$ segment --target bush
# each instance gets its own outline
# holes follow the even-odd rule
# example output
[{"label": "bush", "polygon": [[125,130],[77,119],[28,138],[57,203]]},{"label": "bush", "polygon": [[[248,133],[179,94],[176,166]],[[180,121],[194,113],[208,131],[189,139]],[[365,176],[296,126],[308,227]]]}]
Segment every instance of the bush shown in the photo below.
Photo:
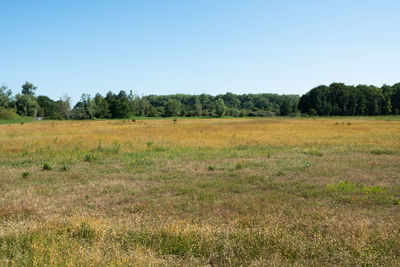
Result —
[{"label": "bush", "polygon": [[230,108],[229,110],[228,108],[227,115],[229,116],[236,117],[240,117],[241,113],[241,111],[239,109],[235,108]]},{"label": "bush", "polygon": [[383,148],[385,149],[375,149],[370,151],[371,154],[378,155],[390,155],[395,154],[395,151],[387,148]]},{"label": "bush", "polygon": [[309,111],[309,115],[312,116],[318,116],[318,112],[314,109],[312,107]]},{"label": "bush", "polygon": [[85,155],[84,161],[89,162],[94,162],[96,160],[96,156],[93,154],[89,154]]},{"label": "bush", "polygon": [[50,164],[48,163],[44,163],[42,169],[42,170],[49,171],[47,170],[52,170],[52,168]]},{"label": "bush", "polygon": [[271,117],[275,116],[275,113],[270,111],[260,110],[256,110],[258,111],[250,111],[247,115],[247,116],[252,117]]},{"label": "bush", "polygon": [[22,118],[12,109],[8,109],[0,108],[0,120],[12,120]]}]

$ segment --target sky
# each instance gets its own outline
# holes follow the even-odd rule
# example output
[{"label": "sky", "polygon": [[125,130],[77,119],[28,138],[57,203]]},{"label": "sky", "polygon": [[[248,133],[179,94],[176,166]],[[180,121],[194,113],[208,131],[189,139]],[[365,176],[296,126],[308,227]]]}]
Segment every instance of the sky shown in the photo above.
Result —
[{"label": "sky", "polygon": [[188,94],[208,93],[214,95],[229,92],[238,94],[255,93],[303,94],[315,86],[337,82],[349,84],[393,84],[400,81],[400,0],[283,0],[279,1],[259,0],[107,0],[35,0],[0,1],[0,84],[6,84],[14,93],[19,93],[24,82],[29,81],[38,87],[36,94],[48,96],[56,100],[65,95],[71,97],[73,102],[78,101],[82,93],[94,95],[98,92],[105,94],[109,91],[131,90],[138,95],[183,93]]}]

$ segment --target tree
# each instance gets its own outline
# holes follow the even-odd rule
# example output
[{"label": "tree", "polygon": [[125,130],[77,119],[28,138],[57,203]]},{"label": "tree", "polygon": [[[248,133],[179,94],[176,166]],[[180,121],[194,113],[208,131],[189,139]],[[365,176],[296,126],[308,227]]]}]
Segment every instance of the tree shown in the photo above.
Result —
[{"label": "tree", "polygon": [[251,101],[247,101],[243,103],[243,108],[249,110],[253,110],[255,106],[253,102]]},{"label": "tree", "polygon": [[104,99],[102,95],[98,93],[99,94],[96,94],[94,98],[95,106],[95,112],[94,116],[97,118],[109,118],[111,115],[109,111],[109,109],[108,102]]},{"label": "tree", "polygon": [[195,98],[195,115],[197,116],[201,116],[202,112],[202,106],[200,100],[200,99],[197,95]]},{"label": "tree", "polygon": [[55,116],[55,103],[53,100],[46,96],[38,96],[36,99],[39,105],[42,110],[43,114],[41,115],[44,117],[54,118]]},{"label": "tree", "polygon": [[391,113],[392,111],[392,107],[391,100],[393,93],[393,89],[391,86],[385,85],[381,87],[382,91],[381,97],[382,95],[381,104],[381,111],[383,115],[386,115]]},{"label": "tree", "polygon": [[263,96],[258,96],[260,97],[256,97],[255,103],[255,107],[257,107],[258,109],[262,109],[264,110],[268,108],[266,107],[268,107],[270,103],[269,99],[268,99]]},{"label": "tree", "polygon": [[222,98],[219,98],[216,102],[215,104],[216,114],[218,117],[222,117],[225,114],[226,108],[224,101]]},{"label": "tree", "polygon": [[84,94],[81,96],[81,100],[83,103],[84,110],[87,115],[89,119],[93,119],[96,111],[96,106],[94,101],[89,94]]},{"label": "tree", "polygon": [[398,115],[400,114],[400,83],[398,83],[392,86],[393,92],[391,99],[392,109],[393,114]]},{"label": "tree", "polygon": [[26,83],[22,85],[22,94],[25,95],[29,95],[33,96],[34,95],[34,91],[38,88],[31,83],[27,82],[24,82]]},{"label": "tree", "polygon": [[165,110],[165,114],[168,118],[169,117],[179,116],[181,109],[181,104],[178,100],[174,99],[168,99],[164,106]]},{"label": "tree", "polygon": [[17,113],[22,116],[31,116],[35,117],[37,114],[40,107],[38,103],[34,97],[32,95],[28,94],[25,94],[21,95],[17,95],[16,97],[16,101],[15,106],[16,104]]},{"label": "tree", "polygon": [[131,113],[132,111],[128,96],[125,91],[120,91],[118,95],[116,95],[111,92],[107,93],[106,98],[107,102],[109,106],[109,110],[112,118],[121,118],[128,117]]},{"label": "tree", "polygon": [[10,103],[10,97],[12,93],[11,90],[9,90],[7,86],[3,85],[0,88],[0,107],[6,108],[9,107]]},{"label": "tree", "polygon": [[227,107],[232,108],[236,108],[240,107],[241,102],[237,95],[229,92],[222,96],[222,98]]},{"label": "tree", "polygon": [[64,95],[64,96],[57,101],[56,100],[55,111],[55,117],[53,118],[62,119],[66,119],[70,118],[71,109],[70,106],[70,99],[68,96]]},{"label": "tree", "polygon": [[290,103],[288,99],[284,99],[280,107],[280,114],[284,116],[285,116],[289,115],[290,111]]},{"label": "tree", "polygon": [[82,94],[81,99],[74,107],[73,110],[73,117],[76,119],[93,119],[96,111],[96,107],[95,102],[90,96],[89,94]]}]

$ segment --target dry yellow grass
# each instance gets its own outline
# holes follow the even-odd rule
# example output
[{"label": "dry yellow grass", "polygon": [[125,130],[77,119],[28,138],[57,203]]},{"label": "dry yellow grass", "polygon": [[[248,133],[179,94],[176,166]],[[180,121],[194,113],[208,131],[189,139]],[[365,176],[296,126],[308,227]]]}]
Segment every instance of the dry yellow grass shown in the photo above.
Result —
[{"label": "dry yellow grass", "polygon": [[144,265],[352,265],[370,264],[395,265],[399,263],[400,251],[400,178],[400,122],[358,118],[332,119],[277,119],[179,119],[175,125],[172,120],[112,121],[50,121],[0,126],[0,265],[36,266],[51,265],[107,265],[111,266]]},{"label": "dry yellow grass", "polygon": [[[362,149],[378,146],[397,149],[400,145],[400,125],[399,121],[343,120],[321,119],[316,120],[292,119],[226,119],[222,120],[208,119],[199,120],[181,119],[174,125],[171,120],[150,120],[134,122],[126,121],[63,121],[32,123],[24,125],[17,124],[0,126],[1,149],[3,153],[17,153],[26,149],[30,150],[50,148],[55,149],[72,149],[76,146],[88,149],[96,148],[98,144],[109,145],[115,142],[130,144],[122,148],[128,151],[132,149],[145,149],[148,141],[161,146],[196,147],[227,147],[240,144],[299,147],[313,145],[324,145],[341,149],[352,146]],[[347,125],[348,121],[352,125]]]}]

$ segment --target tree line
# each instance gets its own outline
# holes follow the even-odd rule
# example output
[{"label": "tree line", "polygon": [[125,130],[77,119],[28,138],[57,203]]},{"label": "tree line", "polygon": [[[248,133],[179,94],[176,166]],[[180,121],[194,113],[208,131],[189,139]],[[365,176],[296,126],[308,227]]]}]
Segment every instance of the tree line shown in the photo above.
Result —
[{"label": "tree line", "polygon": [[0,110],[16,113],[21,116],[42,117],[52,119],[83,119],[106,118],[126,118],[134,116],[155,117],[219,117],[226,116],[239,117],[250,116],[257,117],[298,115],[313,116],[351,116],[399,114],[400,106],[400,82],[392,86],[386,85],[379,87],[368,85],[349,86],[342,83],[333,83],[328,86],[322,85],[312,89],[301,97],[297,95],[259,94],[244,94],[240,95],[229,93],[213,96],[208,94],[194,95],[181,94],[167,95],[156,95],[140,96],[131,92],[121,91],[117,94],[110,91],[104,96],[98,93],[93,97],[88,94],[83,94],[80,100],[71,109],[71,99],[66,96],[56,100],[43,95],[36,96],[35,92],[37,87],[31,83],[27,82],[22,85],[21,92],[13,96],[11,90],[6,86],[0,86]]},{"label": "tree line", "polygon": [[12,97],[11,91],[5,86],[0,87],[0,108],[14,109],[17,114],[23,116],[42,117],[52,119],[83,119],[106,118],[126,118],[134,116],[157,117],[215,117],[230,116],[234,117],[253,116],[264,116],[287,115],[298,112],[297,107],[299,99],[299,95],[257,94],[249,94],[237,95],[232,93],[228,93],[215,96],[206,94],[196,95],[179,94],[169,95],[156,95],[140,96],[131,92],[121,91],[117,94],[110,91],[104,96],[98,93],[93,97],[88,94],[84,94],[71,110],[71,103],[70,98],[64,97],[56,101],[46,96],[36,96],[34,91],[38,88],[31,83],[27,82],[22,87],[22,92]]},{"label": "tree line", "polygon": [[378,87],[371,85],[361,85],[353,86],[342,83],[333,83],[329,86],[323,85],[314,88],[300,98],[298,105],[300,112],[308,114],[312,116],[362,116],[385,115],[391,115],[389,114],[399,115],[400,109],[400,83],[394,84],[393,86],[385,85]]}]

